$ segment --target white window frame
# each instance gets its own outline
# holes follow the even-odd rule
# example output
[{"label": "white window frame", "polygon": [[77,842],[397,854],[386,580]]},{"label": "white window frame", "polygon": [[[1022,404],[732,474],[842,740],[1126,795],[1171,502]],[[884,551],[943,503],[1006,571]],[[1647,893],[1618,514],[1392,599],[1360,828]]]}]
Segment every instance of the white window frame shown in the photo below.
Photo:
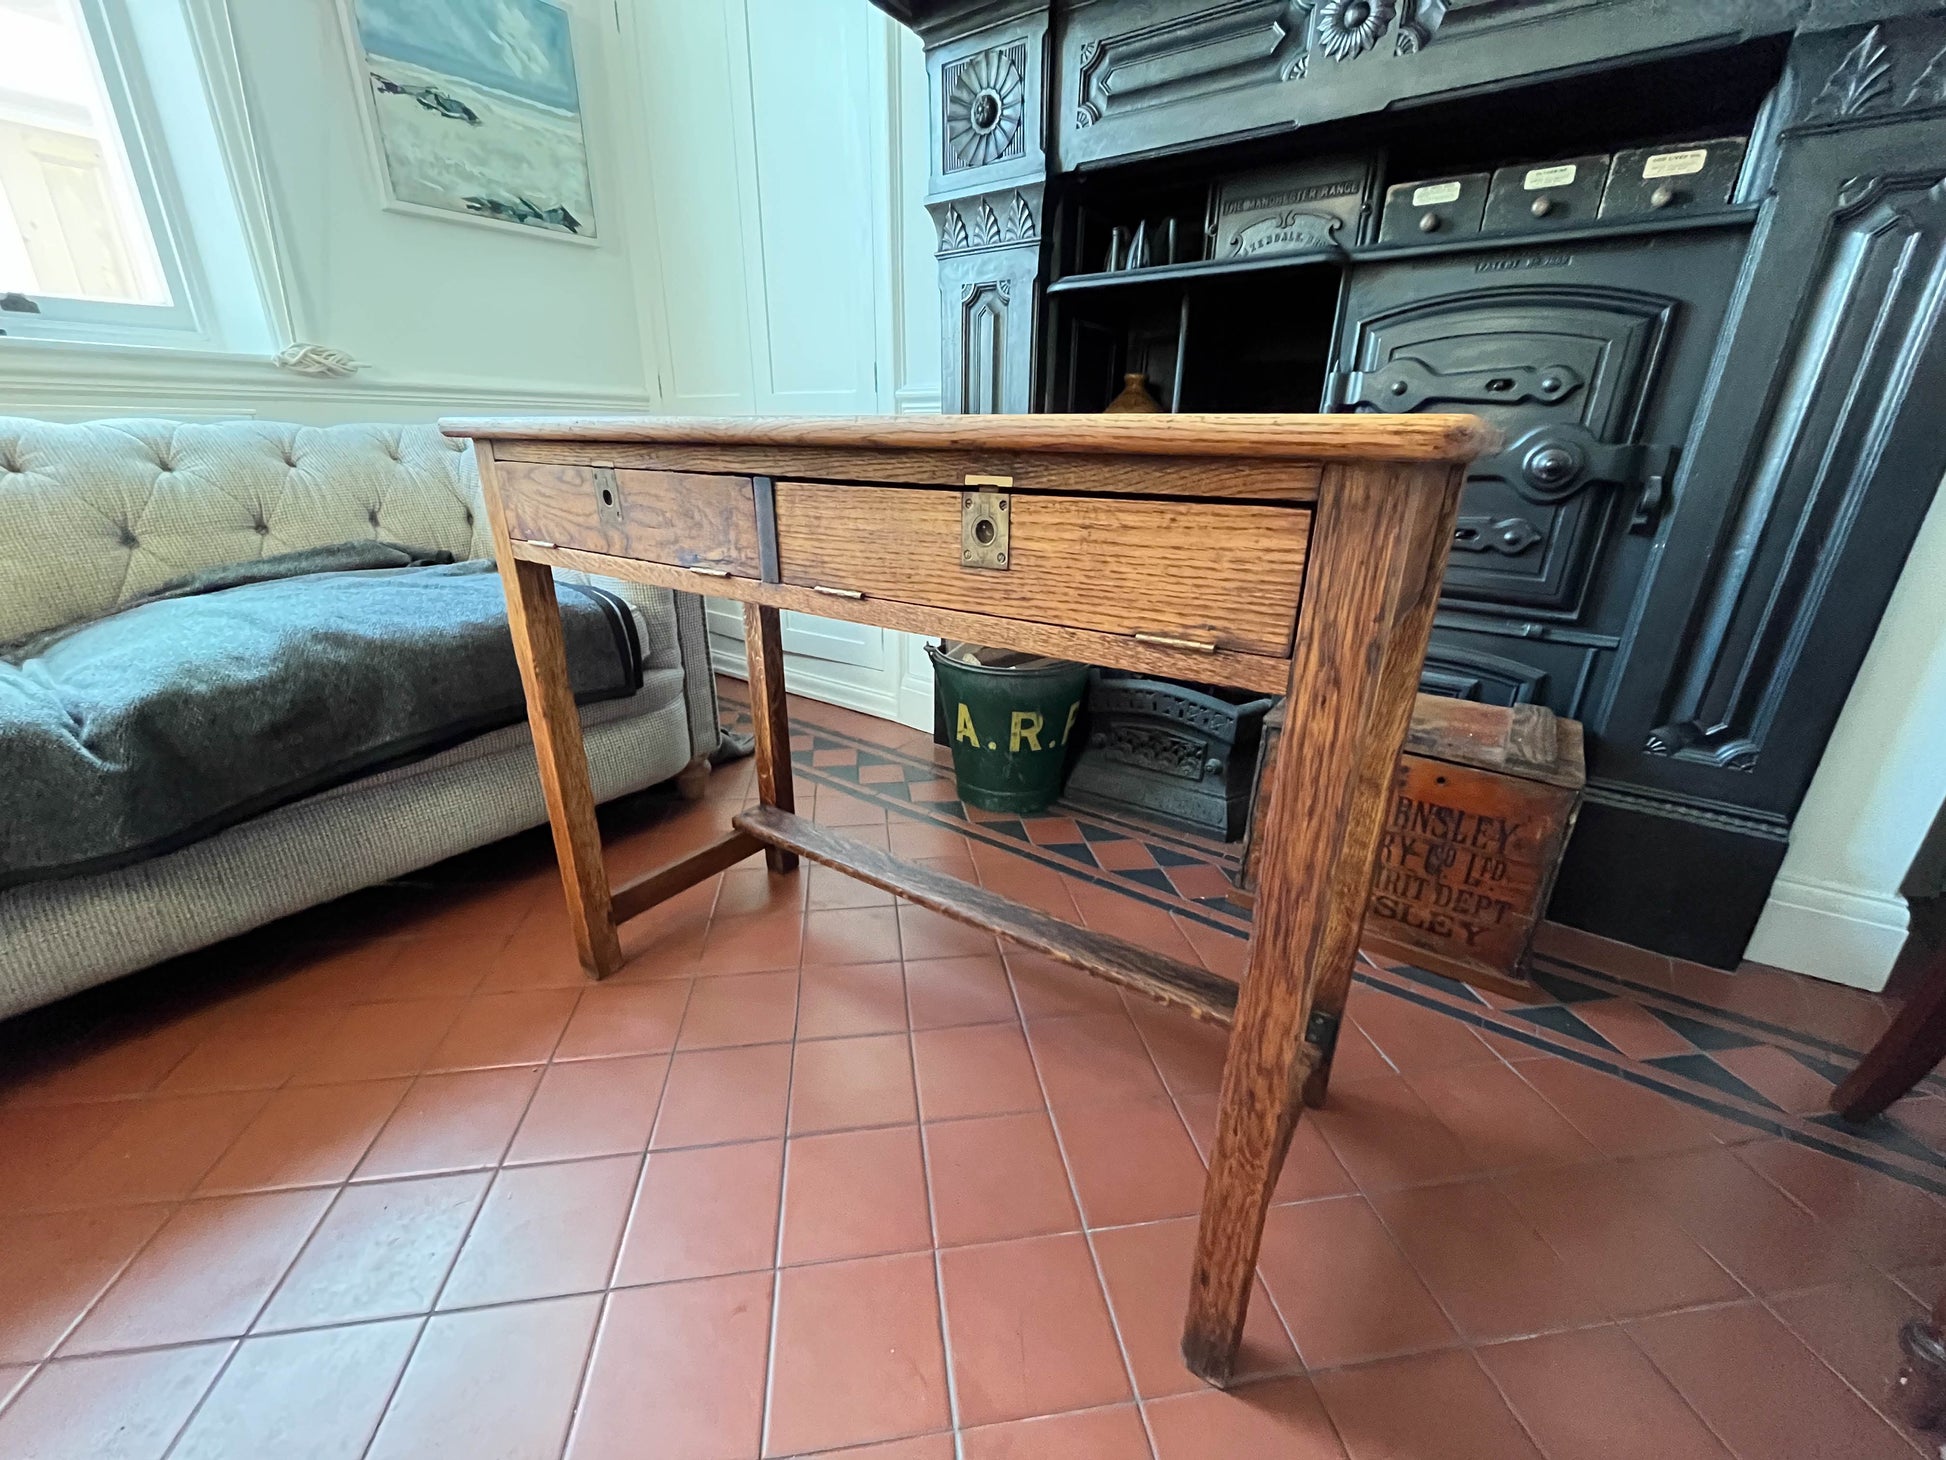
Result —
[{"label": "white window frame", "polygon": [[[243,298],[215,298],[205,260],[222,259],[231,278],[241,256],[260,266],[266,262],[260,231],[248,237],[231,168],[236,160],[216,108],[207,68],[211,59],[235,61],[228,49],[227,15],[200,0],[76,0],[172,302],[164,305],[31,295],[39,313],[0,311],[0,327],[10,339],[275,354],[282,321],[272,318],[261,268],[253,268]],[[174,151],[178,142],[201,164],[189,189]],[[164,101],[157,94],[156,78],[177,89]],[[212,47],[212,12],[224,21]]]}]

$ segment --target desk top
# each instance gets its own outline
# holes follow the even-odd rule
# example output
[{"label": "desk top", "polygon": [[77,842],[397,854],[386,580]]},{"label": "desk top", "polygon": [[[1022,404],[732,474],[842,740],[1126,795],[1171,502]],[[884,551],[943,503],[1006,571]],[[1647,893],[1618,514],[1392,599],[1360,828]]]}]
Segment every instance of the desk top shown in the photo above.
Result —
[{"label": "desk top", "polygon": [[670,416],[447,418],[439,426],[449,436],[501,440],[763,448],[850,448],[1230,458],[1319,462],[1343,461],[1465,463],[1503,446],[1500,430],[1477,417],[1463,414],[1039,414],[1035,415],[920,415],[896,417],[686,417]]}]

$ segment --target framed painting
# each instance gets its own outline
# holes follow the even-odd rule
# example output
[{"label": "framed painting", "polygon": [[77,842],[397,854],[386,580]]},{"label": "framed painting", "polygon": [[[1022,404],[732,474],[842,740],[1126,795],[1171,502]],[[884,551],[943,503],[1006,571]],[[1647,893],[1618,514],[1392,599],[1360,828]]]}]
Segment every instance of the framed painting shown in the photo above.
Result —
[{"label": "framed painting", "polygon": [[573,47],[571,13],[559,0],[338,0],[348,44],[363,95],[360,115],[388,208],[585,242],[597,239],[597,217]]}]

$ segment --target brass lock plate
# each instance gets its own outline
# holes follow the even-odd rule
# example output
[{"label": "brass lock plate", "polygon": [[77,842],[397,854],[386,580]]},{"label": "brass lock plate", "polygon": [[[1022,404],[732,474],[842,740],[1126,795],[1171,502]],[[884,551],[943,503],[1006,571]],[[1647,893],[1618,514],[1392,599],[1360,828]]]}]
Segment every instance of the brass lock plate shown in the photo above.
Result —
[{"label": "brass lock plate", "polygon": [[600,464],[593,469],[597,519],[604,524],[618,528],[623,525],[624,517],[620,492],[614,467]]},{"label": "brass lock plate", "polygon": [[966,479],[967,489],[962,492],[961,532],[961,567],[1001,571],[1008,570],[1010,554],[1010,493],[997,488],[1012,486],[1011,477],[978,477],[969,475]]}]

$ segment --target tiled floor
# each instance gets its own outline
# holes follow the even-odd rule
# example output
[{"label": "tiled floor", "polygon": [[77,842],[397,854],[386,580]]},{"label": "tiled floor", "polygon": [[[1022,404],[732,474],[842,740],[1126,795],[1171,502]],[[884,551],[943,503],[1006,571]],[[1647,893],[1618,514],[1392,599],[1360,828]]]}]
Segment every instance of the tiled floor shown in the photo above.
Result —
[{"label": "tiled floor", "polygon": [[[1846,1460],[1934,1453],[1886,1417],[1896,1327],[1946,1286],[1946,1101],[1936,1080],[1862,1133],[1820,1116],[1829,1082],[1885,1024],[1882,1001],[1756,969],[1729,977],[1556,930],[1548,944],[1548,1002],[1524,1010],[1408,969],[1363,968],[1328,1110],[1303,1121],[1269,1221],[1241,1387],[1222,1395],[1192,1381],[1175,1354],[1223,1037],[821,869],[780,880],[740,866],[625,928],[626,969],[595,987],[574,966],[544,835],[525,837],[0,1027],[0,1456],[42,1460],[738,1457],[837,1454],[896,1460],[1347,1457],[1351,1460]],[[1223,901],[1216,850],[1077,813],[1021,821],[967,813],[922,736],[815,706],[797,707],[800,810],[1038,905],[1234,975],[1247,927]],[[618,871],[638,870],[710,839],[750,790],[749,763],[719,771],[700,807],[653,795],[612,811]]]}]

